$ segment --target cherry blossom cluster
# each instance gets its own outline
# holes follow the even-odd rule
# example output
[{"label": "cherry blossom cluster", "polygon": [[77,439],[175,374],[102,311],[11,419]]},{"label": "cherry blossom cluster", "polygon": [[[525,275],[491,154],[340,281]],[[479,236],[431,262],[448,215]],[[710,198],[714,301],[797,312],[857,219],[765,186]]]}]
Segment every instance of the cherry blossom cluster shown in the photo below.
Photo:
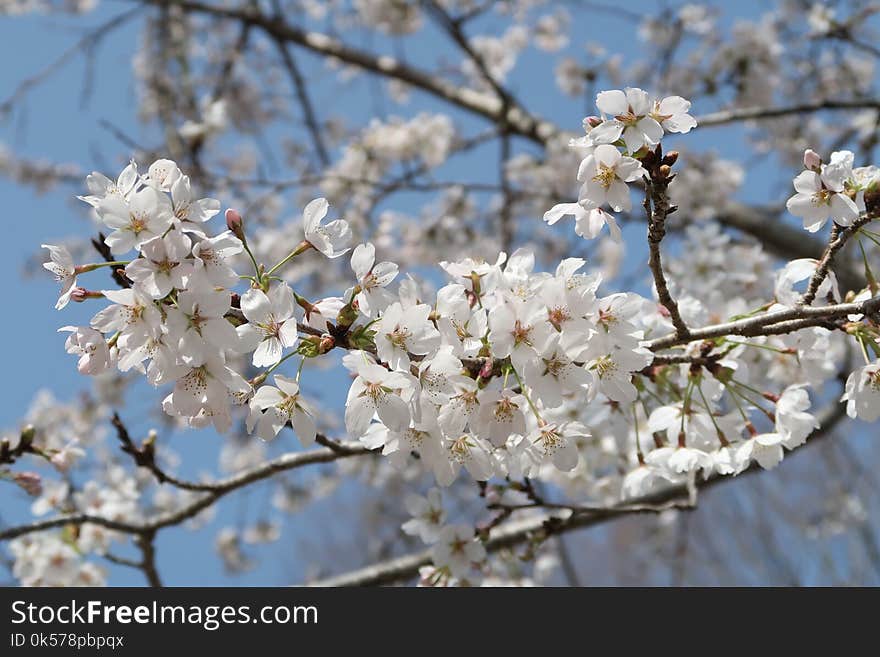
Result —
[{"label": "cherry blossom cluster", "polygon": [[[98,374],[111,367],[142,372],[152,385],[172,388],[162,404],[165,412],[197,427],[211,424],[226,432],[240,406],[246,430],[269,442],[289,425],[304,446],[317,441],[321,420],[300,386],[304,363],[340,349],[352,382],[344,409],[347,434],[388,457],[393,467],[428,470],[442,487],[451,485],[463,467],[476,480],[546,478],[607,502],[699,475],[737,475],[753,463],[771,469],[817,427],[808,391],[833,377],[846,333],[859,343],[867,364],[848,378],[845,397],[850,415],[870,420],[880,415],[877,330],[870,317],[852,316],[842,333],[818,326],[749,339],[729,335],[706,341],[681,340],[675,353],[657,358],[651,342],[675,332],[667,305],[634,293],[600,294],[601,274],[586,271],[583,258],[564,258],[551,273],[538,270],[534,253],[525,248],[487,260],[440,261],[446,279],[434,293],[410,276],[401,280],[398,265],[378,257],[375,243],[356,244],[347,220],[324,221],[330,204],[320,197],[303,209],[302,239],[271,267],[257,261],[249,247],[245,219],[233,209],[226,212],[226,230],[211,237],[205,228],[221,204],[194,194],[188,177],[170,160],[158,160],[143,175],[133,162],[113,181],[99,174],[89,175],[86,201],[109,230],[105,243],[115,260],[77,266],[63,247],[47,246],[52,260],[45,265],[63,284],[58,304],[102,298],[110,302],[86,327],[68,327],[67,351],[78,356],[81,373]],[[669,177],[675,154],[655,162],[664,133],[687,133],[695,124],[687,101],[677,96],[653,100],[639,88],[599,93],[597,103],[603,117],[586,119],[587,134],[570,145],[582,157],[578,177],[582,184],[579,202],[555,205],[543,218],[549,223],[574,213],[577,235],[594,238],[605,223],[619,237],[612,212],[630,211],[634,183],[653,184],[652,175]],[[836,276],[808,258],[787,263],[773,278],[770,259],[758,249],[730,245],[716,228],[691,229],[688,258],[667,263],[682,320],[693,327],[803,306],[806,298],[799,288],[821,274],[813,292],[817,305],[840,301]],[[876,184],[874,168],[852,169],[852,153],[835,153],[827,164],[809,150],[789,208],[806,216],[808,230],[818,230],[829,217],[841,228],[866,220],[865,195]],[[484,550],[471,529],[455,525],[440,528],[416,523],[409,528],[434,546],[434,567],[445,576],[464,581]],[[349,287],[338,295],[309,300],[280,277],[283,267],[299,258],[338,258],[350,253]],[[80,275],[109,265],[123,289],[93,291],[79,286]],[[701,277],[686,276],[696,260],[739,248],[737,262],[699,262]],[[416,516],[443,517],[430,498],[411,505]],[[243,263],[253,267],[246,275],[233,268]],[[870,286],[854,299],[871,298]]]},{"label": "cherry blossom cluster", "polygon": [[[245,400],[253,393],[251,385],[226,363],[228,354],[253,354],[254,365],[272,365],[280,361],[282,346],[292,347],[297,338],[295,321],[290,322],[294,308],[293,292],[284,284],[273,287],[270,298],[260,289],[252,289],[236,301],[243,319],[238,327],[228,317],[232,311],[232,289],[241,279],[228,262],[231,257],[247,249],[240,227],[230,218],[231,229],[209,238],[203,224],[220,211],[217,200],[194,198],[189,179],[170,160],[159,160],[151,165],[146,175],[140,175],[132,162],[114,182],[97,172],[87,180],[91,194],[80,198],[91,205],[100,219],[111,231],[104,241],[112,254],[125,255],[137,250],[135,259],[75,266],[66,248],[46,245],[52,260],[45,265],[63,284],[57,307],[62,309],[71,298],[80,301],[101,296],[112,303],[94,316],[89,326],[61,328],[70,334],[66,344],[67,351],[79,357],[78,370],[85,374],[99,374],[114,364],[122,373],[133,369],[143,372],[152,385],[175,384],[163,403],[164,411],[197,427],[212,423],[223,432],[231,425],[230,404],[234,399]],[[350,235],[348,225],[343,220],[320,224],[329,207],[323,199],[311,203],[304,212],[304,248],[315,248],[335,258],[334,244]],[[126,289],[93,291],[77,286],[77,275],[105,266],[118,267]],[[268,282],[272,272],[254,271]]]},{"label": "cherry blossom cluster", "polygon": [[804,170],[793,181],[796,194],[787,201],[786,207],[794,215],[802,218],[806,230],[817,233],[830,219],[839,226],[850,226],[866,211],[864,198],[865,190],[878,182],[880,171],[874,166],[854,168],[854,154],[850,151],[838,151],[831,154],[830,161],[825,163],[817,153],[808,148],[804,155]]},{"label": "cherry blossom cluster", "polygon": [[604,225],[608,225],[612,238],[620,242],[621,234],[614,215],[603,208],[607,205],[615,212],[630,212],[632,205],[629,184],[645,177],[647,173],[640,160],[653,148],[659,144],[664,133],[686,133],[696,126],[696,120],[689,114],[690,102],[678,96],[652,100],[648,93],[639,88],[628,88],[624,91],[619,90],[605,91],[598,94],[596,101],[601,117],[587,117],[582,124],[587,134],[569,144],[582,157],[577,176],[581,184],[578,202],[558,204],[545,213],[543,220],[552,226],[566,215],[575,215],[575,232],[585,239],[595,239]]}]

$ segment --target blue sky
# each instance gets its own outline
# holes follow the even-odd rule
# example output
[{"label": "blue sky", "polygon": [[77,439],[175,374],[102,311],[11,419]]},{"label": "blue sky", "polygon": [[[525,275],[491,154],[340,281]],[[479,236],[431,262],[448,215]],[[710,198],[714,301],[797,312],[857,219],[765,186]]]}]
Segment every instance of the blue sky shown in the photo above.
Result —
[{"label": "blue sky", "polygon": [[[86,236],[91,227],[69,187],[57,187],[42,195],[0,177],[0,193],[4,206],[3,235],[0,244],[0,272],[12,294],[6,306],[10,318],[0,324],[0,337],[6,348],[0,426],[15,428],[38,388],[48,387],[61,399],[71,399],[89,383],[77,374],[72,358],[63,353],[63,337],[55,332],[63,324],[86,324],[96,307],[71,303],[61,314],[52,308],[58,291],[49,276],[22,277],[26,261],[37,253],[41,242],[57,242],[70,235]],[[109,35],[95,53],[92,72],[93,86],[87,104],[81,104],[86,63],[80,55],[32,90],[12,117],[0,123],[0,143],[23,156],[72,163],[86,170],[97,168],[113,177],[130,155],[125,146],[99,124],[103,118],[140,141],[145,131],[135,123],[136,99],[131,80],[131,57],[138,42],[141,17]],[[103,2],[94,15],[74,19],[36,16],[5,18],[0,24],[0,102],[23,80],[45,68],[78,39],[84,26],[96,25],[131,6],[123,2]],[[169,584],[211,584],[224,582],[219,558],[207,557],[216,527],[259,513],[268,506],[266,490],[238,494],[225,502],[219,518],[198,534],[176,529],[159,534],[158,563]],[[515,70],[513,88],[533,111],[576,131],[584,114],[583,102],[565,99],[555,90],[552,73],[555,56],[529,51]],[[298,541],[311,539],[310,519],[318,518],[337,502],[327,502],[287,524],[282,542],[256,550],[260,566],[230,583],[264,585],[302,580],[301,562],[292,555]],[[638,47],[632,24],[604,13],[576,13],[573,34],[601,43],[631,59]],[[337,104],[338,83],[324,84],[314,89],[315,103],[323,112],[367,119],[378,109],[364,79],[348,90],[344,105]],[[188,463],[184,472],[216,471],[217,437],[209,431],[174,435],[172,445]],[[694,134],[692,146],[708,145],[735,159],[746,151],[736,130]],[[429,31],[417,41],[409,40],[403,48],[407,56],[417,61],[433,61],[438,50],[449,47]],[[494,171],[495,154],[485,148],[482,154],[455,166],[456,179],[480,179],[484,170]],[[408,117],[422,109],[445,110],[445,106],[415,94],[411,103],[405,107],[385,106],[390,112]],[[4,506],[4,522],[22,517],[7,507],[25,508],[26,500],[3,485],[2,499],[15,498],[12,504]],[[111,566],[113,584],[141,584],[142,574]],[[762,3],[736,3],[737,16],[753,17]],[[481,122],[454,113],[457,123],[472,132]],[[318,381],[339,393],[342,376],[337,374]],[[746,195],[761,198],[762,187],[779,178],[778,170]],[[656,6],[654,2],[628,2],[627,9]],[[306,58],[306,71],[318,71],[315,58]],[[141,435],[151,424],[145,421],[134,429]],[[399,197],[398,204],[415,203],[415,198]],[[285,449],[296,448],[289,436]],[[697,114],[713,108],[694,108]],[[330,528],[338,536],[341,528]],[[450,51],[448,60],[458,56]]]}]

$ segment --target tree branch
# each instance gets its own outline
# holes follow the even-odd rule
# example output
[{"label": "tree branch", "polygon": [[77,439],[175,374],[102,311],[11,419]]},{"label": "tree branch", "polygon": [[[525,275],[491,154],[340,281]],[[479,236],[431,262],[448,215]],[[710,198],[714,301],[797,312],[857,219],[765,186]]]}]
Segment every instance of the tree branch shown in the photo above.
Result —
[{"label": "tree branch", "polygon": [[333,448],[325,448],[304,452],[289,453],[217,482],[204,484],[177,481],[168,483],[190,490],[206,491],[205,495],[178,510],[162,514],[141,523],[130,523],[82,513],[56,517],[28,524],[0,530],[0,541],[12,539],[30,533],[71,525],[93,524],[128,534],[147,534],[182,522],[193,517],[222,497],[249,484],[269,478],[278,473],[316,463],[329,463],[339,459],[371,453],[365,446],[356,441],[335,442]]},{"label": "tree branch", "polygon": [[142,561],[140,565],[141,570],[143,571],[148,583],[152,587],[161,587],[162,585],[155,561],[155,547],[154,545],[155,531],[146,531],[138,535],[135,540],[142,553]]},{"label": "tree branch", "polygon": [[655,151],[644,158],[646,164],[649,168],[649,176],[645,177],[646,190],[644,204],[648,225],[649,265],[660,302],[668,312],[678,337],[685,340],[690,332],[681,315],[676,301],[671,296],[661,262],[660,245],[666,233],[665,221],[668,215],[676,210],[675,206],[670,206],[667,191],[668,184],[674,176],[669,173],[670,168],[677,158],[677,154],[673,153],[664,158],[659,144]]},{"label": "tree branch", "polygon": [[[801,228],[783,223],[780,218],[782,208],[774,206],[750,206],[739,203],[732,202],[725,205],[716,216],[717,221],[723,225],[755,237],[766,250],[786,259],[809,258],[820,260],[827,246],[815,238],[810,236]],[[847,259],[836,263],[835,272],[839,282],[846,290],[861,290],[865,284],[864,274]]]},{"label": "tree branch", "polygon": [[676,333],[649,341],[646,345],[652,352],[693,341],[735,335],[748,337],[785,333],[802,328],[815,325],[852,314],[872,315],[880,310],[880,295],[862,302],[837,304],[821,307],[804,306],[764,313],[756,316],[697,329],[692,329],[687,339],[681,339]]},{"label": "tree branch", "polygon": [[697,117],[698,128],[723,125],[743,121],[773,119],[792,115],[816,112],[826,110],[842,111],[849,110],[880,109],[880,102],[876,99],[860,99],[858,100],[845,100],[841,101],[825,100],[817,102],[778,107],[752,107],[724,110]]},{"label": "tree branch", "polygon": [[282,40],[276,38],[275,42],[285,67],[293,84],[295,93],[303,113],[304,121],[312,140],[315,151],[322,166],[326,168],[329,164],[330,160],[307,89],[305,81],[294,58]]},{"label": "tree branch", "polygon": [[842,227],[834,224],[829,242],[822,257],[819,261],[816,270],[809,283],[802,302],[806,306],[811,305],[815,298],[819,288],[826,278],[832,261],[835,256],[843,247],[851,236],[855,234],[861,227],[872,221],[874,217],[870,215],[862,215],[853,224],[847,227]]},{"label": "tree branch", "polygon": [[143,3],[162,7],[175,6],[185,11],[244,22],[256,26],[275,40],[292,43],[318,54],[333,57],[367,71],[399,80],[465,110],[482,116],[496,123],[508,123],[511,132],[542,145],[558,132],[558,128],[553,124],[533,116],[518,107],[507,108],[501,99],[454,84],[434,74],[419,69],[388,56],[377,55],[348,45],[328,35],[304,30],[288,23],[282,19],[271,17],[250,9],[215,6],[194,0],[136,0]]}]

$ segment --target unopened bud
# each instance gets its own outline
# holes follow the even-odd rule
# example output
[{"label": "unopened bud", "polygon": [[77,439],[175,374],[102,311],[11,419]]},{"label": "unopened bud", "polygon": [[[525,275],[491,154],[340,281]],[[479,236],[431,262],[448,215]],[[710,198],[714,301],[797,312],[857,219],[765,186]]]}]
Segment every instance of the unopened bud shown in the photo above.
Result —
[{"label": "unopened bud", "polygon": [[155,446],[158,436],[158,432],[154,429],[150,429],[146,437],[142,443],[142,451],[146,453],[154,454],[155,450]]},{"label": "unopened bud", "polygon": [[479,375],[480,378],[490,378],[492,375],[494,367],[494,362],[492,358],[488,357],[483,364],[480,370]]},{"label": "unopened bud", "polygon": [[20,445],[30,446],[33,442],[35,436],[36,430],[33,424],[28,424],[21,430],[20,435]]},{"label": "unopened bud", "polygon": [[243,219],[238,211],[230,208],[226,210],[225,215],[227,228],[239,239],[246,242],[243,223]]},{"label": "unopened bud", "polygon": [[42,492],[42,483],[40,475],[34,472],[18,472],[13,475],[13,481],[30,495],[35,497],[40,495]]},{"label": "unopened bud", "polygon": [[88,290],[82,287],[77,287],[72,290],[70,298],[73,301],[79,303],[86,301],[88,299],[101,298],[105,297],[103,293],[99,291]]},{"label": "unopened bud", "polygon": [[664,179],[668,178],[671,172],[671,167],[666,164],[662,164],[659,169],[659,176]]},{"label": "unopened bud", "polygon": [[820,156],[816,152],[811,149],[806,149],[803,158],[804,168],[811,170],[819,170],[821,167],[822,161]]},{"label": "unopened bud", "polygon": [[675,164],[679,156],[679,151],[670,151],[663,157],[662,163],[667,165],[671,167]]},{"label": "unopened bud", "polygon": [[596,116],[589,116],[583,119],[583,126],[585,130],[596,127],[603,122],[601,118]]},{"label": "unopened bud", "polygon": [[353,325],[359,316],[357,310],[355,309],[356,303],[352,303],[345,306],[341,309],[337,315],[336,322],[337,326],[346,330]]}]

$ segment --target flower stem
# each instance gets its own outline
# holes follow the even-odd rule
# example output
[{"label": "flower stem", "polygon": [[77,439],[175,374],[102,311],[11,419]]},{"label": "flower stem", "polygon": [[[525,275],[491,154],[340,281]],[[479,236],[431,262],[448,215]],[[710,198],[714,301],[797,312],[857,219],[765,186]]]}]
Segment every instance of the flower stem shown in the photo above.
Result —
[{"label": "flower stem", "polygon": [[272,274],[285,264],[297,256],[311,248],[313,248],[311,244],[307,241],[303,241],[289,254],[266,272],[266,277]]}]

